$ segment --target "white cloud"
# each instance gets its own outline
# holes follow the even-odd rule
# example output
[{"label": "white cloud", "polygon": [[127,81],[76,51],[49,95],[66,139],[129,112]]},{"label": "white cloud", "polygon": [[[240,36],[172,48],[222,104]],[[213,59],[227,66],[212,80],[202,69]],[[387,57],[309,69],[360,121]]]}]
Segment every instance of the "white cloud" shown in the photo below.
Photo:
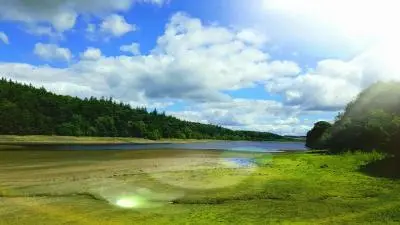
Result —
[{"label": "white cloud", "polygon": [[0,41],[1,41],[6,44],[9,44],[9,40],[7,35],[3,32],[0,32]]},{"label": "white cloud", "polygon": [[7,20],[23,22],[30,25],[39,25],[40,23],[47,22],[51,24],[57,31],[61,32],[72,28],[75,24],[77,17],[77,13],[69,7],[67,2],[58,1],[57,3],[54,1],[32,1],[18,0],[14,1],[0,0],[0,3],[2,6],[0,10],[0,19]]},{"label": "white cloud", "polygon": [[184,111],[178,112],[174,112],[173,115],[185,120],[216,124],[233,129],[248,130],[254,130],[278,133],[281,134],[302,135],[313,125],[308,122],[301,121],[298,117],[300,112],[298,107],[286,106],[279,102],[266,100],[233,99],[227,101],[215,103],[205,103],[199,104],[189,107]]},{"label": "white cloud", "polygon": [[53,25],[56,30],[61,32],[64,31],[69,30],[74,27],[78,16],[76,12],[72,11],[63,11],[53,18],[52,23]]},{"label": "white cloud", "polygon": [[0,0],[0,20],[18,21],[29,25],[30,26],[36,26],[45,23],[49,24],[58,32],[62,32],[73,28],[79,15],[88,15],[100,17],[115,12],[123,12],[129,10],[134,3],[148,3],[160,5],[164,4],[164,0],[121,0],[109,1],[87,0],[11,0]]},{"label": "white cloud", "polygon": [[[237,33],[232,30],[216,26],[209,26],[202,24],[200,20],[189,17],[180,13],[173,16],[170,23],[168,24],[164,35],[158,39],[158,45],[154,52],[158,54],[164,73],[156,79],[152,80],[154,87],[162,86],[163,87],[148,91],[149,95],[156,96],[161,96],[164,92],[169,93],[170,97],[177,92],[191,93],[198,96],[199,92],[211,94],[218,97],[220,90],[235,90],[244,87],[251,87],[257,82],[264,82],[272,77],[294,72],[292,68],[286,71],[280,68],[279,71],[275,71],[274,61],[269,61],[269,55],[257,47],[252,45],[248,45],[237,37]],[[167,85],[171,85],[171,90],[166,90]],[[179,83],[171,82],[171,79],[180,81]]]},{"label": "white cloud", "polygon": [[165,3],[167,3],[172,0],[140,0],[139,2],[147,3],[151,3],[159,5],[161,5]]},{"label": "white cloud", "polygon": [[30,25],[24,29],[27,33],[38,36],[48,36],[52,38],[56,38],[61,39],[63,38],[63,35],[59,32],[55,31],[51,26],[50,26]]},{"label": "white cloud", "polygon": [[111,14],[103,19],[102,23],[97,26],[97,25],[93,23],[89,23],[85,29],[86,33],[86,38],[87,38],[92,41],[95,41],[102,38],[103,39],[107,41],[112,37],[120,37],[130,32],[132,32],[136,30],[136,25],[127,23],[124,17],[120,15],[116,14]]},{"label": "white cloud", "polygon": [[28,64],[18,63],[0,63],[0,70],[6,77],[22,82],[26,83],[30,83],[35,86],[39,87],[43,86],[54,92],[62,94],[78,95],[82,97],[85,96],[90,96],[92,95],[97,96],[96,92],[92,90],[88,84],[81,83],[82,80],[74,76],[75,74],[69,72],[68,69],[63,69],[55,68],[48,66],[36,66]]},{"label": "white cloud", "polygon": [[66,48],[62,48],[57,45],[53,44],[49,44],[37,43],[36,45],[35,43],[34,54],[45,60],[54,60],[69,61],[71,60],[73,56],[70,50]]},{"label": "white cloud", "polygon": [[87,48],[85,52],[81,53],[81,58],[85,60],[97,60],[101,58],[102,57],[102,53],[100,49],[96,48],[88,47],[90,48]]},{"label": "white cloud", "polygon": [[280,77],[279,75],[286,76],[294,76],[298,75],[301,71],[301,69],[298,65],[297,63],[290,61],[274,61],[270,63],[270,71],[279,76],[276,76],[273,78]]},{"label": "white cloud", "polygon": [[307,109],[333,110],[334,111],[343,109],[346,104],[352,100],[365,88],[378,81],[388,81],[395,80],[400,81],[400,69],[398,62],[397,56],[400,51],[400,45],[397,40],[387,40],[383,43],[380,43],[366,50],[348,61],[340,60],[328,59],[318,62],[316,68],[298,76],[294,77],[283,77],[271,80],[266,86],[268,91],[284,94],[287,103],[293,105],[299,105]]},{"label": "white cloud", "polygon": [[268,39],[267,38],[264,34],[251,29],[244,29],[237,34],[238,39],[243,41],[247,43],[256,45],[261,46],[267,43]]},{"label": "white cloud", "polygon": [[125,52],[127,52],[133,55],[139,55],[140,53],[140,45],[137,43],[133,43],[129,45],[124,45],[120,47],[120,51]]},{"label": "white cloud", "polygon": [[122,101],[126,103],[130,103],[134,107],[138,106],[142,107],[162,109],[173,104],[173,101],[160,101],[148,99],[142,91],[131,90],[122,90],[118,91],[118,86],[114,89],[110,87],[106,80],[103,80],[102,74],[98,76],[95,74],[79,74],[79,70],[56,68],[45,65],[46,66],[36,66],[28,64],[18,63],[0,63],[0,76],[9,78],[24,83],[29,83],[37,87],[44,87],[53,92],[66,95],[77,96],[82,98],[92,96],[98,97],[99,98],[103,96],[112,97],[116,100]]},{"label": "white cloud", "polygon": [[[295,63],[282,61],[272,61],[267,53],[252,44],[247,44],[239,39],[236,31],[219,26],[204,25],[200,20],[178,13],[172,17],[170,22],[166,27],[165,33],[157,40],[157,45],[149,55],[101,57],[98,50],[90,49],[82,55],[82,60],[70,65],[66,70],[75,77],[80,77],[76,84],[89,86],[107,96],[112,93],[117,97],[131,101],[141,92],[147,99],[184,99],[197,102],[214,101],[225,101],[231,98],[222,91],[239,89],[269,82],[270,79],[287,76],[291,76],[298,73],[299,69]],[[69,60],[73,57],[68,49],[64,49],[54,45],[47,45],[39,43],[35,49],[35,53],[45,59],[60,59]],[[69,79],[59,76],[60,80],[64,81]],[[31,78],[41,80],[40,76]]]},{"label": "white cloud", "polygon": [[127,23],[124,17],[116,14],[112,14],[114,15],[107,16],[101,24],[100,27],[101,32],[110,35],[117,37],[123,36],[124,35],[129,32],[135,31],[136,29],[136,25]]}]

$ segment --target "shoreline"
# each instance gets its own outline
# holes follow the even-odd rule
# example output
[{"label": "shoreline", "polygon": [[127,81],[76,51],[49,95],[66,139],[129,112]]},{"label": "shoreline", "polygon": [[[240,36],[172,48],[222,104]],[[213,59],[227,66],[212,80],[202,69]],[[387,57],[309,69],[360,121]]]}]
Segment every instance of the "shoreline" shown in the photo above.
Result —
[{"label": "shoreline", "polygon": [[[151,144],[174,144],[197,143],[213,142],[234,141],[248,141],[246,140],[226,140],[204,139],[168,139],[152,140],[141,138],[110,137],[83,137],[61,136],[28,135],[24,136],[14,135],[0,135],[0,145],[10,146],[17,145],[22,145],[26,146],[33,145],[114,145],[119,144],[117,145],[144,144],[142,145]],[[300,143],[303,141],[289,140],[271,140],[269,141],[260,141],[263,142],[279,142]]]},{"label": "shoreline", "polygon": [[119,144],[123,145],[136,144],[157,144],[180,143],[209,142],[217,141],[219,140],[202,139],[204,140],[190,139],[170,139],[152,140],[141,138],[110,137],[84,137],[62,136],[31,135],[0,135],[0,145],[110,145]]}]

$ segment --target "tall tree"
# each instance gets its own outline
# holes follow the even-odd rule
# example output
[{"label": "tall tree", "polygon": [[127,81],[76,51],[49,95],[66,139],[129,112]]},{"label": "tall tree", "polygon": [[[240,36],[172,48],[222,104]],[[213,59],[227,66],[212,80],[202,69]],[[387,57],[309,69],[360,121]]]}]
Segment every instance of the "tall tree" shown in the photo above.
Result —
[{"label": "tall tree", "polygon": [[321,141],[321,139],[323,135],[328,129],[332,127],[332,125],[328,122],[324,121],[320,121],[316,123],[315,123],[313,128],[307,133],[306,142],[306,146],[310,148],[319,148],[323,147]]},{"label": "tall tree", "polygon": [[[388,82],[386,83],[377,83],[369,87],[360,93],[358,97],[347,105],[344,112],[339,115],[332,127],[328,129],[322,137],[325,147],[329,149],[333,152],[340,152],[350,150],[362,150],[366,151],[379,150],[400,156],[400,151],[398,147],[400,144],[400,82]],[[317,136],[321,132],[310,131],[310,136]],[[313,137],[310,141],[312,146]]]}]

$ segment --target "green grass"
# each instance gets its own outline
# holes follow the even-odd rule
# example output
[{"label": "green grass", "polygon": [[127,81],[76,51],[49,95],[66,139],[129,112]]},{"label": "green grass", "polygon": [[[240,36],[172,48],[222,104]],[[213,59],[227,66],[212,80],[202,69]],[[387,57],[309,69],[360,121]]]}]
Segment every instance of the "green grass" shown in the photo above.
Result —
[{"label": "green grass", "polygon": [[[331,155],[300,153],[259,154],[231,153],[216,151],[187,151],[171,150],[77,152],[69,151],[4,151],[0,152],[0,225],[17,224],[191,224],[393,224],[400,224],[400,181],[371,177],[358,171],[361,166],[384,157],[378,153]],[[131,194],[139,189],[142,198],[148,199],[140,208],[130,209],[120,208],[112,204],[114,199]],[[243,157],[255,159],[256,168],[233,168],[224,166],[225,158]]]}]

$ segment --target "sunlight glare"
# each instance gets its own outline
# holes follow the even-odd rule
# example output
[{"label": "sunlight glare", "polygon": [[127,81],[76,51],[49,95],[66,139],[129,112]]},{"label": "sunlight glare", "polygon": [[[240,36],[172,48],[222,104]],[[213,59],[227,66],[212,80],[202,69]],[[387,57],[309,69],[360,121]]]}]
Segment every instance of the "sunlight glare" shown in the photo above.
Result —
[{"label": "sunlight glare", "polygon": [[314,23],[322,24],[330,28],[335,29],[352,37],[356,36],[360,37],[365,35],[375,37],[380,37],[389,35],[397,35],[397,30],[393,27],[400,18],[400,14],[397,12],[398,4],[396,1],[386,0],[371,0],[367,1],[363,0],[281,0],[263,0],[263,3],[265,10],[286,14]]},{"label": "sunlight glare", "polygon": [[140,204],[138,200],[138,199],[132,197],[130,198],[122,198],[118,200],[117,199],[116,205],[122,208],[134,208],[139,206]]}]

